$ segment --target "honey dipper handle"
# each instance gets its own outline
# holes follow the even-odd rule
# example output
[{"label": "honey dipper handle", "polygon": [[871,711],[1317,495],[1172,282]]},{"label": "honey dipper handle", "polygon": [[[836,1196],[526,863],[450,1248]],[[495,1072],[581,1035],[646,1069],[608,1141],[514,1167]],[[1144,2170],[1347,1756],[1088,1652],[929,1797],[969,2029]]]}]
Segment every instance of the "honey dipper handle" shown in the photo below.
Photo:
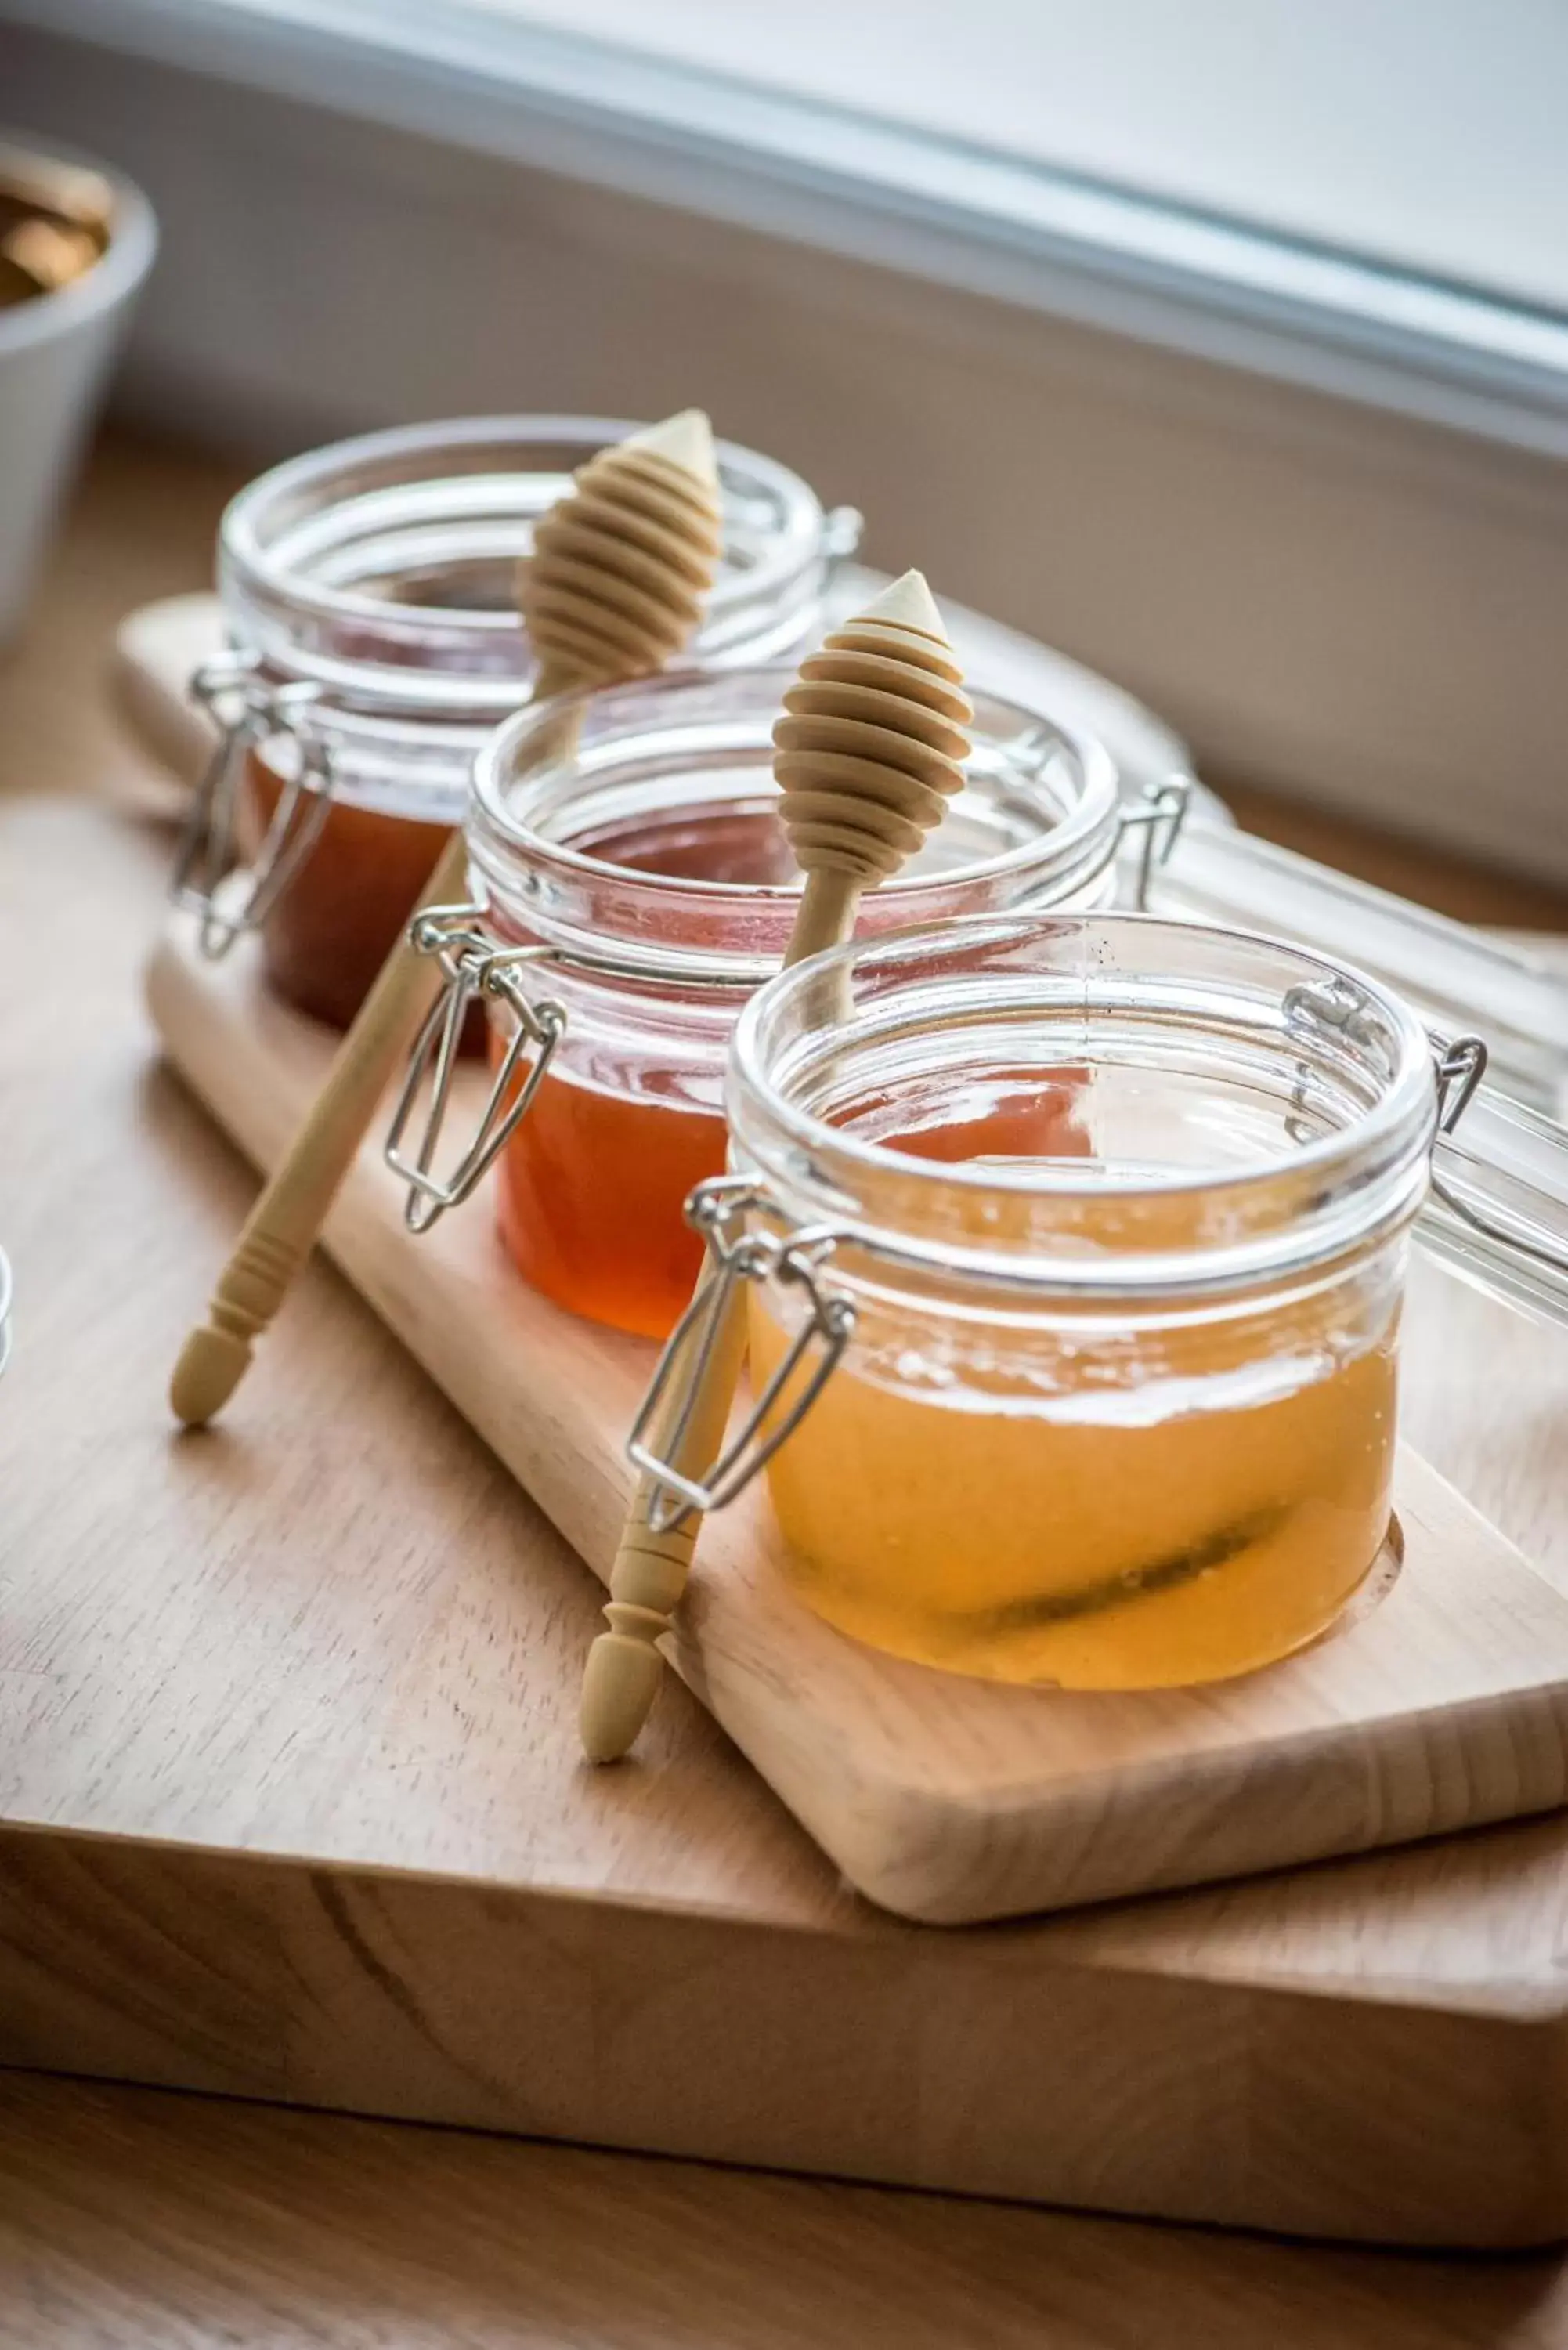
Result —
[{"label": "honey dipper handle", "polygon": [[[723,528],[718,472],[708,420],[691,410],[599,452],[580,470],[570,491],[539,522],[519,580],[519,606],[539,665],[535,701],[650,673],[689,639],[717,573]],[[189,1336],[171,1383],[175,1415],[188,1425],[204,1423],[221,1408],[244,1377],[254,1337],[267,1326],[314,1242],[398,1059],[411,1040],[440,984],[440,969],[403,938],[394,948],[336,1056],[321,1096],[254,1208],[213,1298],[208,1320]],[[457,833],[442,854],[421,902],[451,899],[464,871],[463,838]],[[567,703],[555,730],[556,756],[569,757],[582,712]]]},{"label": "honey dipper handle", "polygon": [[[587,1661],[581,1692],[580,1731],[584,1752],[594,1763],[615,1762],[628,1753],[648,1717],[663,1668],[658,1641],[668,1629],[685,1586],[701,1518],[694,1513],[663,1532],[649,1524],[651,1508],[661,1489],[646,1472],[639,1478],[612,1570],[609,1599],[603,1610],[608,1627],[594,1640]],[[690,1421],[672,1465],[684,1475],[702,1471],[721,1449],[741,1368],[747,1330],[742,1284],[731,1286],[703,1382],[693,1400]],[[659,1434],[661,1456],[670,1439],[669,1416]],[[717,1271],[710,1259],[698,1286]],[[680,1398],[673,1396],[670,1413],[679,1410]]]},{"label": "honey dipper handle", "polygon": [[[924,577],[910,571],[803,661],[774,733],[781,817],[806,883],[785,959],[786,967],[842,943],[851,936],[861,893],[901,868],[961,788],[972,711],[960,690],[961,675]],[[584,1749],[595,1762],[613,1761],[628,1751],[649,1711],[662,1666],[659,1642],[680,1597],[701,1522],[695,1511],[667,1534],[654,1532],[649,1522],[659,1482],[645,1475],[639,1485],[610,1576],[609,1629],[595,1640],[585,1674],[580,1722]],[[700,1483],[720,1452],[745,1347],[742,1284],[736,1281],[682,1432],[679,1366],[673,1366],[658,1456],[691,1483]],[[808,1026],[836,1024],[850,1016],[851,996],[847,971],[830,965],[805,1016]]]},{"label": "honey dipper handle", "polygon": [[[583,1752],[595,1763],[617,1761],[627,1755],[649,1716],[663,1667],[658,1642],[667,1631],[684,1590],[702,1519],[693,1511],[670,1529],[658,1532],[649,1523],[659,1481],[645,1472],[639,1481],[610,1575],[610,1598],[603,1611],[609,1628],[595,1638],[584,1670],[579,1722]],[[733,1283],[685,1431],[670,1465],[686,1476],[699,1475],[720,1452],[744,1356],[746,1327],[744,1284]],[[846,940],[853,929],[864,879],[852,874],[820,869],[810,874],[784,961],[793,964]],[[660,1458],[668,1458],[671,1430],[682,1401],[677,1384],[658,1440]],[[716,1270],[710,1259],[699,1278],[698,1292]]]},{"label": "honey dipper handle", "polygon": [[[391,1075],[433,999],[441,976],[435,962],[415,952],[405,935],[390,954],[337,1050],[327,1081],[286,1155],[260,1194],[213,1293],[206,1320],[188,1335],[172,1375],[169,1398],[176,1417],[187,1426],[205,1424],[233,1395],[249,1364],[253,1342],[269,1325],[314,1243]],[[465,868],[465,847],[461,830],[448,840],[421,896],[421,904],[449,899],[460,890]]]},{"label": "honey dipper handle", "polygon": [[836,869],[817,869],[809,874],[784,959],[785,969],[846,941],[853,932],[859,901],[866,885],[865,876]]}]

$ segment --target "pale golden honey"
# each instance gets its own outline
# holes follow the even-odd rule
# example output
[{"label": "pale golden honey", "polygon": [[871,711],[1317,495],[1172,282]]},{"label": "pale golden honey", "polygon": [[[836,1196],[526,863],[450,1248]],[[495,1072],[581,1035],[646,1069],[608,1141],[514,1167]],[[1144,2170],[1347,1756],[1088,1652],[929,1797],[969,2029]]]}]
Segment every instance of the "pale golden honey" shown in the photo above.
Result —
[{"label": "pale golden honey", "polygon": [[[1284,1657],[1330,1627],[1374,1565],[1388,1524],[1396,1420],[1396,1332],[1390,1305],[1362,1314],[1353,1277],[1272,1306],[1264,1299],[1241,1315],[1155,1330],[1022,1323],[995,1330],[872,1301],[863,1308],[855,1344],[768,1471],[772,1495],[798,1594],[836,1627],[877,1648],[939,1668],[1011,1681],[1127,1690],[1227,1679]],[[751,1305],[751,1380],[759,1391],[788,1343],[763,1290]]]}]

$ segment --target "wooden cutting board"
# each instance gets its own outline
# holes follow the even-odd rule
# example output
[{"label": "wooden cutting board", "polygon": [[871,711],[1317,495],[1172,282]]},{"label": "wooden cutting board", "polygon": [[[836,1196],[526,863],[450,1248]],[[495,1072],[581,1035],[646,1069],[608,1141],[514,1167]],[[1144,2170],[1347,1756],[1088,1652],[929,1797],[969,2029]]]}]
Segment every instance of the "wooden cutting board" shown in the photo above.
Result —
[{"label": "wooden cutting board", "polygon": [[[1568,2229],[1563,1918],[1568,1915],[1568,1817],[1561,1814],[1287,1874],[1001,1927],[908,1926],[857,1898],[687,1691],[671,1679],[638,1762],[596,1774],[574,1755],[575,1670],[597,1618],[597,1586],[510,1476],[324,1262],[309,1267],[227,1423],[195,1440],[175,1435],[162,1392],[183,1329],[244,1214],[254,1180],[157,1054],[139,1007],[137,971],[158,920],[168,857],[93,807],[0,799],[0,1065],[16,1115],[0,1118],[0,1232],[17,1269],[16,1347],[0,1390],[0,2062],[894,2183],[1385,2242],[1521,2245]],[[1418,1266],[1408,1337],[1409,1412],[1421,1439],[1559,1578],[1568,1582],[1568,1340]]]},{"label": "wooden cutting board", "polygon": [[[794,1597],[778,1571],[776,1534],[761,1484],[706,1524],[672,1652],[678,1670],[853,1886],[886,1908],[923,1922],[976,1922],[1229,1877],[1470,1826],[1568,1801],[1568,1605],[1428,1466],[1406,1451],[1396,1486],[1407,1558],[1376,1570],[1383,1596],[1310,1651],[1267,1672],[1204,1690],[1123,1696],[1002,1688],[892,1660],[832,1631]],[[402,1226],[402,1187],[381,1164],[379,1133],[369,1139],[337,1203],[326,1241],[343,1269],[597,1573],[607,1575],[631,1482],[621,1445],[651,1368],[651,1350],[557,1311],[514,1276],[493,1235],[485,1195],[414,1241]],[[267,994],[249,941],[216,965],[201,958],[189,918],[173,917],[150,968],[149,1003],[171,1058],[253,1161],[271,1166],[319,1088],[334,1040]],[[454,1132],[471,1130],[487,1079],[475,1073],[452,1109]]]}]

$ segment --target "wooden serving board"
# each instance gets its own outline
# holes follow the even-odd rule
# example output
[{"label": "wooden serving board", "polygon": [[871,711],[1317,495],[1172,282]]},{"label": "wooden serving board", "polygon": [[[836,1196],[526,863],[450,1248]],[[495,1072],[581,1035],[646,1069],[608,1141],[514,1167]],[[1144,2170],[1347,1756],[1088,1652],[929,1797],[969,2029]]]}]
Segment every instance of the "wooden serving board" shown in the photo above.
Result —
[{"label": "wooden serving board", "polygon": [[[597,1586],[515,1482],[322,1259],[307,1267],[234,1411],[199,1438],[175,1433],[163,1390],[181,1337],[254,1192],[254,1178],[158,1055],[140,1006],[139,970],[160,918],[169,853],[92,806],[0,796],[0,1071],[16,1115],[0,1118],[0,1233],[17,1270],[16,1349],[0,1389],[0,2063],[982,2195],[1394,2243],[1538,2244],[1568,2231],[1567,1816],[1563,1813],[1309,1869],[1004,1926],[922,1929],[859,1900],[673,1677],[638,1762],[591,1773],[573,1747],[576,1668],[597,1617]],[[1410,1298],[1407,1413],[1425,1447],[1568,1586],[1568,1334],[1526,1323],[1423,1263]],[[1286,2255],[1244,2245],[1264,2308]],[[1116,2260],[1099,2251],[1100,2310],[1126,2314]]]},{"label": "wooden serving board", "polygon": [[[1568,1802],[1568,1604],[1432,1471],[1407,1450],[1396,1490],[1408,1557],[1379,1570],[1386,1594],[1308,1652],[1263,1674],[1202,1690],[1123,1696],[1000,1688],[890,1660],[832,1631],[794,1598],[777,1570],[776,1534],[760,1485],[707,1523],[672,1652],[680,1673],[851,1883],[878,1905],[921,1922],[976,1922],[1193,1883],[1431,1835]],[[327,1245],[357,1285],[597,1573],[607,1574],[631,1482],[620,1447],[650,1370],[651,1350],[566,1315],[527,1289],[503,1256],[483,1197],[414,1242],[401,1223],[402,1187],[380,1164],[379,1133],[364,1147],[327,1230]],[[150,968],[149,1002],[170,1056],[250,1158],[272,1165],[318,1088],[334,1040],[269,997],[245,944],[216,966],[197,954],[191,920],[174,917]],[[476,1074],[451,1113],[462,1131],[484,1081]]]}]

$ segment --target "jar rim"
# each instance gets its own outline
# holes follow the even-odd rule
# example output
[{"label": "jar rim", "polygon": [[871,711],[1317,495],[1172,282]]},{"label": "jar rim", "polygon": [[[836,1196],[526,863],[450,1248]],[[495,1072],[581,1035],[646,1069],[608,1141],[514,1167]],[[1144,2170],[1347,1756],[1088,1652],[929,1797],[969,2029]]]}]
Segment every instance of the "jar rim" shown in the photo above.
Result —
[{"label": "jar rim", "polygon": [[[300,563],[277,555],[267,525],[317,492],[320,513],[368,493],[349,487],[358,470],[405,460],[429,459],[430,473],[384,486],[389,495],[441,482],[442,455],[453,462],[453,478],[488,479],[494,471],[543,481],[572,471],[597,450],[641,428],[628,420],[576,415],[525,415],[461,418],[387,429],[326,444],[272,467],[238,492],[223,511],[219,528],[220,582],[254,622],[258,613],[284,614],[305,641],[280,659],[332,691],[376,698],[389,704],[434,697],[450,707],[486,707],[496,716],[514,707],[527,668],[501,671],[494,657],[522,640],[518,615],[508,608],[424,605],[325,582]],[[780,524],[762,542],[754,562],[722,567],[706,603],[702,629],[723,636],[750,608],[769,612],[830,555],[828,518],[810,484],[780,462],[725,440],[714,443],[722,486],[771,501]],[[479,649],[486,658],[472,671],[441,672],[393,660],[341,660],[310,641],[316,632],[379,624]],[[516,451],[515,463],[484,471],[461,461],[489,445]],[[565,463],[546,471],[525,462],[529,448],[560,448]],[[345,484],[341,501],[327,494],[338,478]]]},{"label": "jar rim", "polygon": [[[1376,1230],[1408,1221],[1426,1189],[1426,1169],[1438,1114],[1433,1044],[1414,1011],[1397,994],[1355,967],[1262,932],[1118,910],[971,917],[853,941],[781,972],[749,1000],[731,1037],[725,1100],[733,1140],[766,1181],[776,1177],[807,1222],[838,1223],[870,1253],[937,1270],[963,1267],[983,1280],[1096,1292],[1232,1288],[1338,1256]],[[851,989],[857,976],[925,968],[962,951],[1006,952],[1058,939],[1075,942],[1085,964],[1096,941],[1138,939],[1154,959],[1166,940],[1226,955],[1273,957],[1301,974],[1300,984],[1349,985],[1379,1014],[1393,1042],[1394,1062],[1374,1101],[1331,1130],[1254,1166],[1115,1170],[1098,1162],[1006,1165],[935,1159],[867,1139],[801,1105],[776,1080],[770,1064],[771,1031],[801,998],[839,972]],[[1245,1202],[1262,1199],[1283,1178],[1305,1178],[1300,1229],[1245,1228],[1240,1239],[1161,1256],[1139,1252],[1086,1262],[1075,1257],[1022,1272],[1018,1251],[879,1229],[876,1201],[894,1191],[922,1217],[957,1209],[956,1222],[986,1197],[1058,1209],[1149,1206],[1184,1199],[1235,1204],[1246,1228]]]},{"label": "jar rim", "polygon": [[[596,943],[613,940],[623,977],[627,947],[652,979],[753,990],[776,972],[799,902],[801,881],[752,882],[663,872],[619,864],[544,827],[578,791],[587,821],[600,796],[613,787],[618,722],[624,722],[627,766],[656,739],[660,718],[670,742],[691,743],[689,766],[672,765],[669,814],[704,806],[695,781],[700,746],[712,748],[727,727],[736,758],[756,761],[759,788],[773,794],[771,730],[797,668],[785,662],[720,669],[691,667],[620,686],[567,694],[519,712],[483,743],[474,765],[468,826],[471,866],[495,910],[591,968]],[[1021,892],[1065,894],[1088,886],[1113,864],[1124,825],[1116,764],[1099,740],[979,686],[971,689],[979,765],[970,764],[977,795],[985,788],[1027,810],[1032,829],[1011,846],[934,870],[894,878],[874,895],[881,929],[950,911],[952,893],[996,888],[1015,904]],[[573,778],[564,763],[547,758],[519,784],[530,746],[573,734],[574,721],[591,714],[606,728],[602,761]],[[1037,767],[1031,773],[1014,742],[1033,741]]]},{"label": "jar rim", "polygon": [[[715,673],[696,664],[660,672],[659,678],[556,695],[547,703],[525,706],[488,736],[475,762],[472,799],[499,839],[578,872],[623,873],[626,869],[544,835],[506,805],[512,768],[531,734],[548,730],[592,704],[602,710],[667,689],[673,694],[712,681]],[[1001,873],[1024,867],[1037,858],[1046,840],[1057,850],[1076,850],[1095,841],[1120,810],[1114,763],[1098,739],[982,688],[971,688],[984,703],[1039,721],[1078,762],[1085,787],[1073,809],[1033,838],[983,862],[985,871]],[[771,885],[645,875],[649,882],[722,899],[794,903],[799,895],[799,883]],[[798,675],[797,664],[780,661],[725,671],[727,680],[777,681],[781,711],[784,691]],[[978,865],[889,883],[886,893],[915,894],[981,868]],[[536,781],[541,794],[549,775],[545,770]]]}]

